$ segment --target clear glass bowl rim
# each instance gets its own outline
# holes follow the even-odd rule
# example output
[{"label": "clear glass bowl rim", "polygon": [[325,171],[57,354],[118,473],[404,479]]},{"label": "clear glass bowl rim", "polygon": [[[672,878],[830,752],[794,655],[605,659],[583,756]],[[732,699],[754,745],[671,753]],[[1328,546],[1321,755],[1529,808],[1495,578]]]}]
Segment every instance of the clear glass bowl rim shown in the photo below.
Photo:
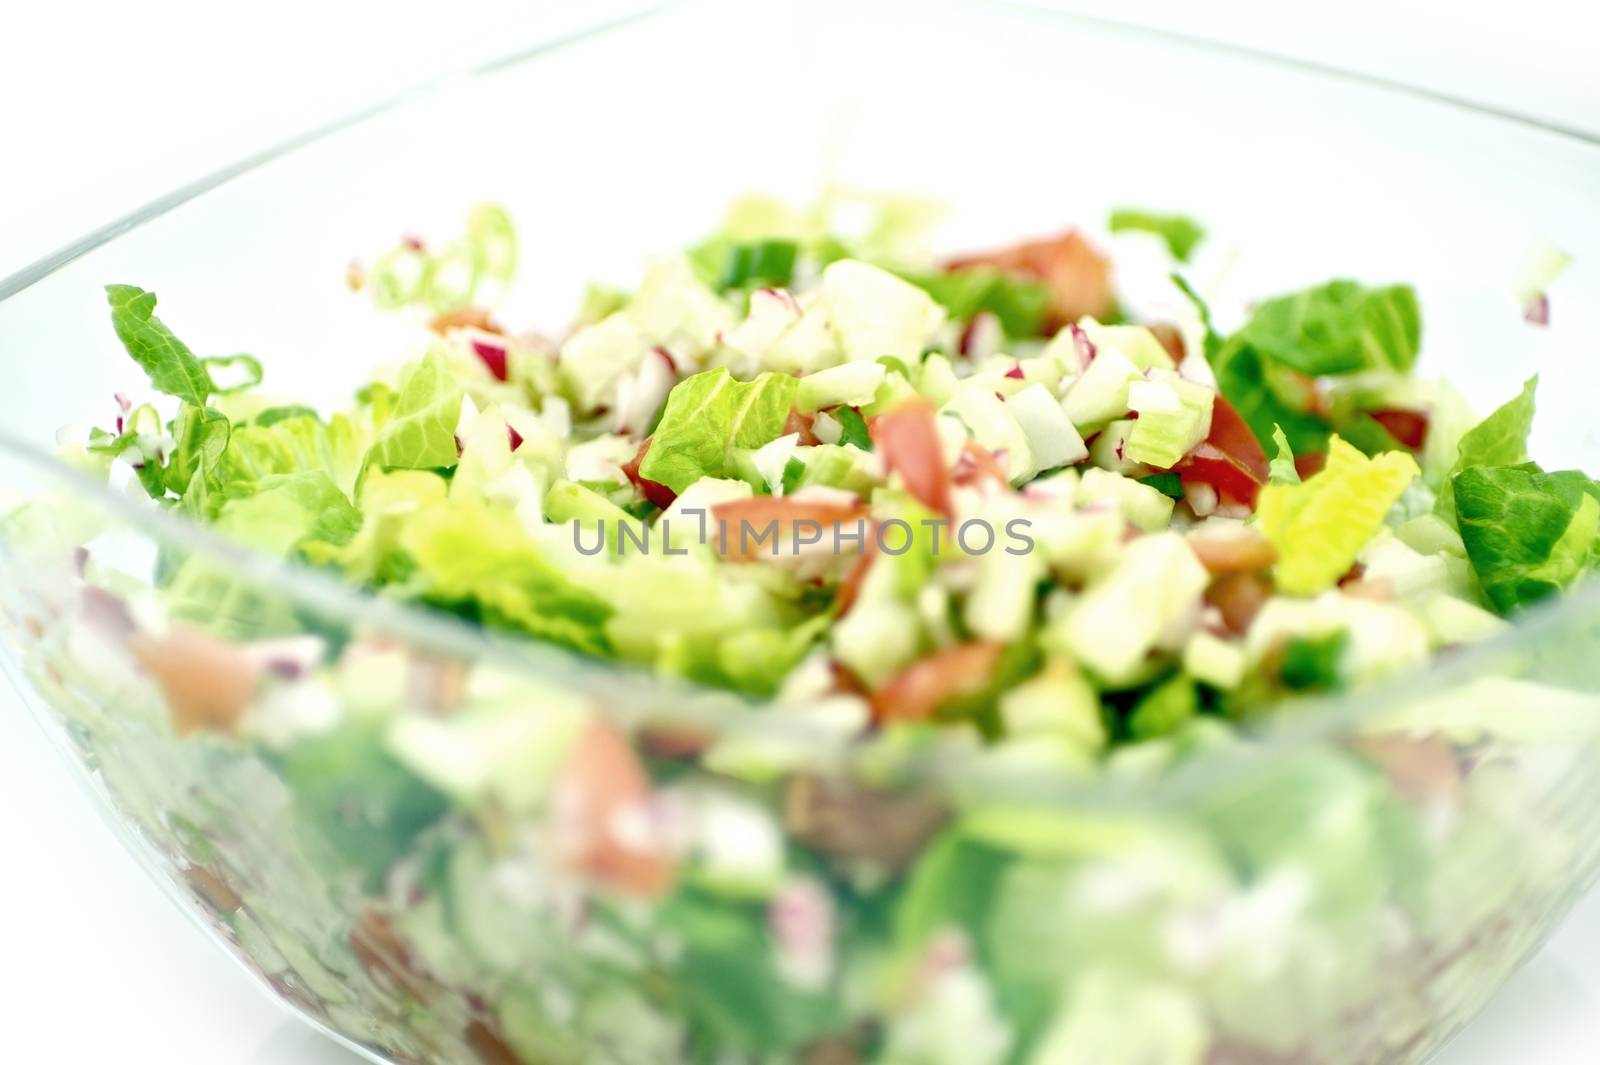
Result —
[{"label": "clear glass bowl rim", "polygon": [[[828,742],[807,723],[781,711],[751,715],[751,706],[777,704],[668,678],[537,642],[480,629],[441,612],[406,605],[338,581],[324,573],[246,548],[177,513],[141,504],[86,475],[35,442],[19,438],[0,423],[0,451],[161,544],[206,557],[331,619],[471,660],[488,662],[546,683],[562,683],[610,697],[598,699],[600,712],[618,717],[618,698],[659,706],[675,704],[676,719],[793,741]],[[1548,639],[1600,617],[1600,580],[1594,580],[1522,613],[1503,633],[1381,683],[1338,695],[1296,699],[1288,711],[1267,714],[1253,742],[1197,753],[1154,783],[1087,775],[1080,779],[1032,779],[1014,774],[991,783],[997,790],[1042,801],[1166,803],[1202,792],[1221,779],[1233,779],[1249,763],[1352,733],[1367,719],[1405,701],[1438,693]],[[536,41],[511,53],[413,87],[289,138],[178,188],[0,279],[0,304],[120,236],[252,171],[355,126],[438,94],[465,80],[479,79],[668,13],[717,2],[713,0],[657,0],[622,15]],[[942,0],[949,7],[989,11],[999,9],[1108,36],[1129,37],[1310,78],[1372,89],[1472,115],[1485,122],[1542,134],[1587,149],[1600,167],[1600,135],[1398,81],[1248,47],[1047,7],[1024,0]],[[940,766],[925,767],[937,778]]]}]

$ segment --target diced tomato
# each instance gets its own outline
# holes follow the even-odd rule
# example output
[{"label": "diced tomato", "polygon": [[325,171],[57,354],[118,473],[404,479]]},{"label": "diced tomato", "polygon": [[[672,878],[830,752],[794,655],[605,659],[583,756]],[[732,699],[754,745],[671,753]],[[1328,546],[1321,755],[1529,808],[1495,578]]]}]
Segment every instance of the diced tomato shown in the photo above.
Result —
[{"label": "diced tomato", "polygon": [[1369,415],[1402,445],[1414,451],[1420,450],[1424,447],[1430,422],[1428,414],[1420,411],[1398,409],[1372,410]]},{"label": "diced tomato", "polygon": [[1269,466],[1265,451],[1246,422],[1222,395],[1218,394],[1214,402],[1211,429],[1207,439],[1178,464],[1177,469],[1184,484],[1202,483],[1212,486],[1221,498],[1253,507],[1260,488],[1268,478]]},{"label": "diced tomato", "polygon": [[944,704],[954,699],[979,693],[989,684],[999,663],[1004,648],[1001,644],[987,641],[976,641],[944,648],[908,666],[879,689],[871,699],[874,719],[879,722],[928,720]]},{"label": "diced tomato", "polygon": [[622,470],[629,479],[640,491],[647,500],[663,510],[670,506],[676,498],[676,494],[670,487],[642,478],[639,474],[639,469],[650,447],[651,439],[645,438],[634,458],[622,466]]},{"label": "diced tomato", "polygon": [[958,257],[947,262],[947,269],[958,270],[980,266],[989,266],[1010,274],[1042,281],[1049,287],[1051,296],[1045,325],[1052,331],[1088,315],[1103,319],[1109,316],[1115,307],[1109,259],[1073,229],[1059,236],[1029,241],[989,252]]},{"label": "diced tomato", "polygon": [[877,452],[882,456],[886,469],[900,474],[910,494],[930,509],[948,518],[953,517],[950,472],[944,462],[933,404],[919,397],[873,419],[870,431]]},{"label": "diced tomato", "polygon": [[593,881],[626,894],[650,897],[662,894],[674,879],[674,861],[662,842],[662,834],[655,823],[650,779],[624,735],[614,725],[594,719],[583,728],[568,756],[555,786],[551,819],[553,844],[561,862]]},{"label": "diced tomato", "polygon": [[1303,480],[1311,477],[1323,469],[1327,460],[1326,452],[1317,451],[1296,455],[1294,464],[1298,474]]},{"label": "diced tomato", "polygon": [[849,525],[848,535],[854,536],[858,524],[865,540],[867,508],[859,502],[844,503],[783,497],[757,496],[714,505],[711,513],[720,533],[725,530],[728,542],[718,544],[722,557],[731,561],[750,561],[760,557],[763,551],[770,555],[777,553],[772,546],[772,535],[776,535],[777,551],[785,550],[784,545],[793,545],[798,534],[797,525],[803,521],[820,526],[824,541],[837,527]]}]

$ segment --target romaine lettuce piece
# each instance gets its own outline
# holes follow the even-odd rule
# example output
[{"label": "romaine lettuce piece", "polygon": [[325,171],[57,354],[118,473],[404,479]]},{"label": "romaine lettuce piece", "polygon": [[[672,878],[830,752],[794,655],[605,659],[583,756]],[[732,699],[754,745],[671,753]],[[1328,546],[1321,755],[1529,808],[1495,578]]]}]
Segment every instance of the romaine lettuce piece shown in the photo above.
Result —
[{"label": "romaine lettuce piece", "polygon": [[1543,472],[1531,465],[1501,467],[1471,466],[1453,477],[1455,506],[1464,546],[1486,597],[1501,615],[1508,614],[1566,588],[1600,564],[1600,485],[1579,471]]},{"label": "romaine lettuce piece", "polygon": [[613,610],[591,591],[573,581],[562,567],[549,560],[513,513],[465,498],[425,509],[410,517],[399,530],[399,544],[412,560],[422,597],[443,606],[464,610],[488,624],[516,629],[593,654],[604,654],[611,649],[603,626]]},{"label": "romaine lettuce piece", "polygon": [[214,388],[205,366],[153,312],[158,302],[154,293],[130,285],[109,285],[106,290],[112,310],[112,322],[117,335],[130,355],[147,373],[154,388],[195,407],[204,407]]},{"label": "romaine lettuce piece", "polygon": [[1408,285],[1365,287],[1351,280],[1335,280],[1319,286],[1262,302],[1235,336],[1269,361],[1313,377],[1371,370],[1410,371],[1420,348],[1421,320],[1415,291]]},{"label": "romaine lettuce piece", "polygon": [[438,351],[431,351],[405,375],[393,412],[382,427],[367,456],[367,463],[386,469],[442,469],[452,467],[458,462],[455,435],[461,414],[463,391],[449,372],[445,359]]},{"label": "romaine lettuce piece", "polygon": [[640,477],[665,485],[679,494],[702,477],[723,477],[729,472],[734,448],[758,448],[780,436],[793,404],[798,383],[791,375],[766,373],[749,382],[735,381],[725,367],[691,376],[674,387],[653,435],[650,448],[639,468]]},{"label": "romaine lettuce piece", "polygon": [[1261,490],[1257,511],[1260,527],[1278,552],[1277,577],[1279,588],[1289,595],[1310,596],[1333,586],[1355,561],[1358,554],[1381,528],[1386,514],[1420,472],[1413,458],[1404,452],[1391,452],[1370,459],[1336,436],[1331,439],[1326,467],[1310,480],[1300,484],[1270,484]]},{"label": "romaine lettuce piece", "polygon": [[1538,378],[1536,374],[1526,382],[1518,395],[1501,406],[1461,436],[1453,465],[1438,486],[1437,513],[1447,520],[1455,522],[1454,482],[1456,475],[1473,466],[1514,466],[1528,461],[1527,439],[1532,427]]}]

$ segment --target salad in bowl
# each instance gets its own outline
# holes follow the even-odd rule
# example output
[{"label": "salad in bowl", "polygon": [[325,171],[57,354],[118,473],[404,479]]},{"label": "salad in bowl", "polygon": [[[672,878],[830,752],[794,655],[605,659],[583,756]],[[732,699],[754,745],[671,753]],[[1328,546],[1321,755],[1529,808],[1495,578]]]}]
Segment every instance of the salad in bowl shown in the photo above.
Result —
[{"label": "salad in bowl", "polygon": [[[1527,453],[1538,379],[1480,418],[1448,383],[1417,374],[1424,314],[1409,285],[1338,279],[1225,308],[1207,288],[1226,260],[1194,220],[1129,208],[1090,228],[955,254],[929,253],[929,204],[835,189],[812,207],[747,195],[702,242],[652,259],[630,288],[593,287],[558,334],[502,318],[493,303],[520,256],[509,213],[481,204],[453,240],[410,238],[348,274],[351,289],[415,325],[414,340],[338,410],[273,391],[270,357],[198,354],[183,342],[184,294],[109,285],[109,322],[148,384],[59,438],[71,485],[7,505],[1,526],[7,627],[29,678],[115,801],[201,904],[207,921],[282,997],[380,1060],[403,1062],[882,1065],[1331,1065],[1418,1062],[1476,1009],[1592,874],[1599,709],[1586,642],[1539,630],[1600,562],[1600,485],[1580,470],[1545,470]],[[1561,256],[1548,252],[1526,285],[1530,328],[1539,326]],[[1134,249],[1150,298],[1132,302],[1105,235]]]}]

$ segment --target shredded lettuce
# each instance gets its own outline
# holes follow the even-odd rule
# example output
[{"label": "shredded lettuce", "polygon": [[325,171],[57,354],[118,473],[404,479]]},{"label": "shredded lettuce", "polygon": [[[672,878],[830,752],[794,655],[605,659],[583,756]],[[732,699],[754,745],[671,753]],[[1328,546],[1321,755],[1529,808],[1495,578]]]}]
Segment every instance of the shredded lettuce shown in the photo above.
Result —
[{"label": "shredded lettuce", "polygon": [[1291,595],[1310,596],[1333,586],[1350,568],[1360,551],[1382,527],[1385,515],[1420,471],[1409,454],[1394,451],[1371,459],[1335,435],[1330,441],[1327,464],[1317,475],[1301,484],[1270,484],[1261,490],[1257,513],[1261,528],[1278,553],[1277,580],[1281,590]]}]

